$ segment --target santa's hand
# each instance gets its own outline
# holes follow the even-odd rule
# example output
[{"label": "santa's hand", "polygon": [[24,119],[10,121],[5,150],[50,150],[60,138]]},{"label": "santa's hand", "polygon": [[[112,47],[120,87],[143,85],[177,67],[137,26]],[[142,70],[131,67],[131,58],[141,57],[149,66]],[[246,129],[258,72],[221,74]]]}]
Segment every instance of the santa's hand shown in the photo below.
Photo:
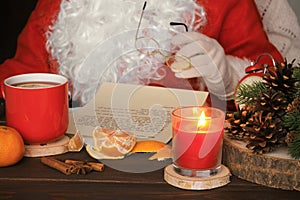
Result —
[{"label": "santa's hand", "polygon": [[189,59],[191,64],[190,68],[182,70],[178,70],[180,63],[175,61],[171,66],[171,69],[175,72],[175,76],[180,78],[184,78],[203,77],[204,80],[210,92],[218,96],[222,99],[225,99],[227,95],[232,95],[234,87],[232,85],[232,76],[230,64],[228,64],[227,57],[224,52],[223,48],[216,40],[204,35],[197,32],[186,32],[188,33],[179,34],[173,37],[171,43],[176,46],[180,48],[179,49],[176,54],[176,56],[181,57],[185,57]]}]

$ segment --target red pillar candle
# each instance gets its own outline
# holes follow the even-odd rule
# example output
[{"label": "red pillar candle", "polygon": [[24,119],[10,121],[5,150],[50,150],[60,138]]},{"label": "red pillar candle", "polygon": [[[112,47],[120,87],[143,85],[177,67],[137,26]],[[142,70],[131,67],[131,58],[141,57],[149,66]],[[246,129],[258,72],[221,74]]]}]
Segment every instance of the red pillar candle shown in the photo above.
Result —
[{"label": "red pillar candle", "polygon": [[174,110],[172,114],[172,121],[173,139],[172,144],[173,158],[173,162],[176,167],[188,170],[212,170],[218,168],[221,164],[224,123],[224,119],[225,117],[224,112],[215,108],[207,107],[182,107]]}]

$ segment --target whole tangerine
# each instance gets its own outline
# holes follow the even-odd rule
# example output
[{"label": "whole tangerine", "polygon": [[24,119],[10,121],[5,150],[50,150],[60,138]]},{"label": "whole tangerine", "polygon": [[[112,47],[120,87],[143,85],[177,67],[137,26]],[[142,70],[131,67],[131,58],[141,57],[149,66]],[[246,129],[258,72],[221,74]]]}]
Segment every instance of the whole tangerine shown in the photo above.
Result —
[{"label": "whole tangerine", "polygon": [[18,131],[11,127],[5,126],[0,126],[0,167],[4,167],[13,165],[17,163],[23,158],[25,151],[25,146],[22,137]]}]

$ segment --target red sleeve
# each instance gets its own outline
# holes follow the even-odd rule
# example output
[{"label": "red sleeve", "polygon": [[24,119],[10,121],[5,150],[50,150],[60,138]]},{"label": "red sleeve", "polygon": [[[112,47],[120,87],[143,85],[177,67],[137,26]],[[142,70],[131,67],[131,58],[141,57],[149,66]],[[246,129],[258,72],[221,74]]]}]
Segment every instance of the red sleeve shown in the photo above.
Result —
[{"label": "red sleeve", "polygon": [[[3,83],[4,79],[10,76],[24,73],[39,72],[51,72],[50,67],[49,56],[46,50],[46,33],[50,25],[52,25],[55,18],[56,18],[61,0],[39,0],[34,10],[30,16],[27,23],[25,27],[22,31],[18,38],[16,54],[12,59],[9,59],[0,65],[0,83]],[[1,98],[1,92],[0,95]]]},{"label": "red sleeve", "polygon": [[[255,3],[253,0],[199,0],[198,3],[204,5],[207,15],[207,23],[202,32],[207,35],[217,40],[223,47],[226,54],[249,59],[255,61],[258,56],[263,53],[270,53],[276,61],[284,61],[281,55],[274,45],[269,41],[262,24],[260,16]],[[271,64],[271,60],[268,58],[259,60],[262,62],[266,62]]]}]

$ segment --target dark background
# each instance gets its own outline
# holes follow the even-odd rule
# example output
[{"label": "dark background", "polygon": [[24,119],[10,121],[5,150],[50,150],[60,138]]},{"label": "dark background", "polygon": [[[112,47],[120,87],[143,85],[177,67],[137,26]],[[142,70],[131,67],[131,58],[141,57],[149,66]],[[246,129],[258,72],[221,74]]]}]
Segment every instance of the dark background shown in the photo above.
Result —
[{"label": "dark background", "polygon": [[[4,62],[8,58],[13,57],[15,53],[17,44],[17,39],[20,32],[21,32],[27,21],[38,0],[2,0],[0,6],[0,28],[1,26],[0,33],[0,64]],[[0,98],[0,121],[3,120],[4,114],[4,100]]]},{"label": "dark background", "polygon": [[2,0],[0,8],[0,22],[1,26],[0,37],[1,38],[0,43],[0,63],[2,63],[5,59],[10,58],[14,56],[17,43],[17,38],[19,34],[25,25],[31,12],[34,8],[38,0]]}]

